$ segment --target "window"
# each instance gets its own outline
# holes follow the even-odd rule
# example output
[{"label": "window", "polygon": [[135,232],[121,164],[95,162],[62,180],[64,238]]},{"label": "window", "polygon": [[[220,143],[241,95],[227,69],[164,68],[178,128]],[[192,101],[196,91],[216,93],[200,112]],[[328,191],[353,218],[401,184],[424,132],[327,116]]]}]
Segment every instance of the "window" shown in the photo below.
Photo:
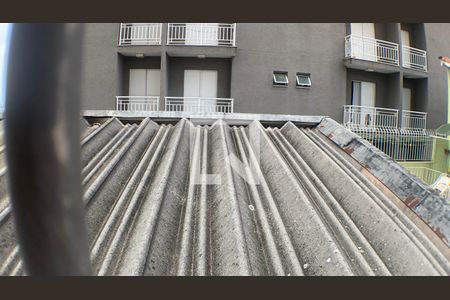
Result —
[{"label": "window", "polygon": [[311,86],[311,81],[310,74],[302,73],[297,73],[296,78],[296,87],[301,88],[310,88]]},{"label": "window", "polygon": [[276,86],[288,86],[288,73],[286,72],[274,71],[273,74],[273,85]]}]

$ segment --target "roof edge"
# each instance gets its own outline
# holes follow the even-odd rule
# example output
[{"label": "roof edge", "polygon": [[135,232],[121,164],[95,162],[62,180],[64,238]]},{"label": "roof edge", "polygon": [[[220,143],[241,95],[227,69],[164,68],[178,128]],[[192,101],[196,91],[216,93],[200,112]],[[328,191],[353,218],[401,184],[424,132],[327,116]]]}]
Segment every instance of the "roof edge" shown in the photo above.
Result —
[{"label": "roof edge", "polygon": [[433,189],[411,174],[404,168],[383,152],[356,134],[348,130],[338,123],[330,118],[324,118],[317,127],[320,132],[325,135],[339,147],[353,158],[373,175],[419,216],[424,222],[428,224],[431,228],[447,246],[450,246],[450,224],[448,218],[450,214],[450,205],[441,197]]},{"label": "roof edge", "polygon": [[158,111],[141,111],[137,112],[127,111],[105,110],[82,110],[80,114],[84,117],[112,117],[138,119],[149,117],[153,119],[161,119],[161,120],[186,118],[192,121],[197,121],[203,124],[207,124],[211,125],[219,119],[227,121],[227,124],[233,124],[246,125],[256,120],[262,122],[291,122],[303,125],[316,126],[326,117],[324,116],[294,115],[280,114],[265,114],[243,113],[200,113],[180,112]]}]

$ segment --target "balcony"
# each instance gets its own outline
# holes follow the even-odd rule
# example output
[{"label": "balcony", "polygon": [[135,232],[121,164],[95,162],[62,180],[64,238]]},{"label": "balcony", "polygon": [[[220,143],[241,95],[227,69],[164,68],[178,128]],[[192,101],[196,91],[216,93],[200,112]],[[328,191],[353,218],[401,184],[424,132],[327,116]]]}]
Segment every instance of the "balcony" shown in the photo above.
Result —
[{"label": "balcony", "polygon": [[[344,105],[344,114],[343,118],[345,126],[368,127],[382,127],[389,128],[387,127],[398,128],[399,110],[393,109],[374,107],[351,105]],[[401,113],[401,128],[408,129],[426,129],[427,113],[425,112],[402,110]]]},{"label": "balcony", "polygon": [[402,119],[401,126],[402,128],[417,129],[426,129],[427,112],[410,111],[408,110],[403,110],[402,113]]},{"label": "balcony", "polygon": [[361,36],[351,34],[345,37],[345,58],[350,58],[386,64],[395,66],[399,66],[399,45],[395,43]]},{"label": "balcony", "polygon": [[343,125],[366,140],[385,153],[397,161],[428,161],[432,160],[434,138],[432,136],[433,130],[426,130],[426,113],[413,111],[402,111],[402,127],[398,128],[398,122],[399,110],[395,109],[349,105],[344,105]]},{"label": "balcony", "polygon": [[161,37],[162,23],[120,23],[119,42],[119,46],[142,45],[161,45]]},{"label": "balcony", "polygon": [[221,98],[199,97],[165,97],[165,111],[178,112],[201,113],[234,113],[234,104],[232,98]]},{"label": "balcony", "polygon": [[396,109],[391,109],[374,107],[351,105],[344,105],[344,114],[343,118],[344,122],[344,126],[349,127],[358,127],[360,128],[371,127],[398,128],[398,115],[399,111]]},{"label": "balcony", "polygon": [[427,72],[427,55],[426,51],[419,49],[407,46],[402,46],[402,66],[406,68],[422,71]]},{"label": "balcony", "polygon": [[[197,97],[165,97],[164,111],[175,112],[200,113],[234,113],[234,100],[231,98],[198,97]],[[156,96],[116,96],[116,111],[141,112],[149,112],[160,111],[159,103],[160,97]]]},{"label": "balcony", "polygon": [[235,34],[236,32],[236,23],[168,23],[167,45],[182,45],[205,46],[225,46],[232,47],[236,46]]},{"label": "balcony", "polygon": [[154,96],[116,96],[116,111],[133,111],[135,112],[140,111],[159,111],[159,101],[160,97]]}]

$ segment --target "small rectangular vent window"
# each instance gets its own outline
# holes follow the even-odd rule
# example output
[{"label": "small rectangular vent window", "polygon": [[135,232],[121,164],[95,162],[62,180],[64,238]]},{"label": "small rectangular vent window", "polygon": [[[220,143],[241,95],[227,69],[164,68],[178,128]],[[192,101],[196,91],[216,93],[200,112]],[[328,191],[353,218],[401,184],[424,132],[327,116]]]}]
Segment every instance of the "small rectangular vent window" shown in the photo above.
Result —
[{"label": "small rectangular vent window", "polygon": [[311,81],[310,74],[302,73],[297,73],[296,78],[296,86],[300,88],[310,88],[311,86]]},{"label": "small rectangular vent window", "polygon": [[288,73],[286,72],[282,72],[274,71],[273,74],[273,85],[276,86],[288,86]]}]

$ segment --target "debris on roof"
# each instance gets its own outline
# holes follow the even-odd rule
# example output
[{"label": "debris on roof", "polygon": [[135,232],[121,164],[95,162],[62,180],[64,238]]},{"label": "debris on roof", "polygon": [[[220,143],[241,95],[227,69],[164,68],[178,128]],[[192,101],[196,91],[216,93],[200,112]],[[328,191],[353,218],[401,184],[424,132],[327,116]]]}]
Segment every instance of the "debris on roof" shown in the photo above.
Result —
[{"label": "debris on roof", "polygon": [[[83,200],[86,212],[86,221],[93,270],[100,275],[450,275],[449,222],[449,206],[442,198],[380,151],[327,117],[316,126],[298,126],[288,121],[281,127],[265,127],[257,120],[245,126],[231,126],[221,119],[210,125],[195,125],[187,119],[181,119],[175,124],[156,123],[148,118],[136,123],[114,118],[95,124],[82,124],[81,152]],[[0,213],[0,274],[19,275],[25,274],[15,236],[10,208],[8,204]]]}]

